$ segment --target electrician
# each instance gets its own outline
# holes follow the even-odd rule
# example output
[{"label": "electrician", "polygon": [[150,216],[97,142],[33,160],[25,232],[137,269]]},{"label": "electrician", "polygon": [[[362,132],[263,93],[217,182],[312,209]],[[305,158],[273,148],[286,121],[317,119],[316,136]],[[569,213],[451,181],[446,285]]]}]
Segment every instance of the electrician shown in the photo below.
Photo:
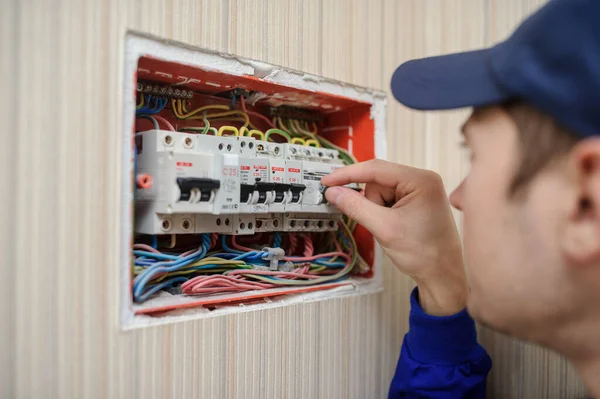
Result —
[{"label": "electrician", "polygon": [[[530,17],[505,41],[489,49],[408,61],[395,71],[390,85],[397,101],[416,110],[440,110],[470,107],[474,109],[461,131],[471,155],[471,172],[447,199],[441,178],[433,172],[376,160],[345,167],[324,178],[327,199],[372,232],[397,269],[413,278],[417,286],[411,295],[410,329],[404,340],[389,396],[395,398],[485,398],[485,379],[491,367],[491,359],[477,341],[474,320],[504,333],[546,346],[569,358],[592,393],[600,398],[600,0],[553,0]],[[449,204],[463,212],[463,250]],[[367,183],[363,195],[340,186],[351,182]]]}]

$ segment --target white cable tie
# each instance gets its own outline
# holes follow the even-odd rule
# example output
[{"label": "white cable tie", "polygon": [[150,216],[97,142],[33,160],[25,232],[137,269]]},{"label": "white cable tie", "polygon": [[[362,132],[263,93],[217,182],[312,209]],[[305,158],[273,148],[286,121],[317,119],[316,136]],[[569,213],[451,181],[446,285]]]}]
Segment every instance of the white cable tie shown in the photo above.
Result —
[{"label": "white cable tie", "polygon": [[285,256],[285,251],[281,248],[275,248],[265,247],[261,250],[264,252],[267,252],[267,255],[263,258],[270,261],[270,270],[278,270],[278,265],[279,261],[283,259]]}]

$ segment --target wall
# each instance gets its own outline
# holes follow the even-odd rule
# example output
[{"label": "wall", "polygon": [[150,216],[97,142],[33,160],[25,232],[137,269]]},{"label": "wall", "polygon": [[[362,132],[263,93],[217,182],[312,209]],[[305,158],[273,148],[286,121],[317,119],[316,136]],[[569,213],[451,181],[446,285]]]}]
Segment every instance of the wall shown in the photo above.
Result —
[{"label": "wall", "polygon": [[[540,1],[510,0],[300,0],[227,1],[127,0],[82,1],[2,0],[0,7],[0,78],[3,91],[0,117],[4,122],[0,149],[1,219],[0,247],[3,284],[0,294],[0,398],[166,398],[170,397],[235,398],[378,398],[386,395],[407,323],[409,281],[387,264],[384,294],[336,300],[121,333],[118,324],[118,258],[119,231],[121,94],[123,37],[128,29],[146,32],[200,46],[229,52],[387,91],[389,78],[396,65],[409,58],[484,46],[502,39]],[[576,375],[563,359],[537,348],[482,330],[481,339],[496,360],[490,381],[490,398],[571,397],[584,392]],[[387,130],[389,159],[441,171],[449,190],[456,186],[468,166],[458,148],[457,129],[466,112],[426,114],[405,110],[390,100]]]}]

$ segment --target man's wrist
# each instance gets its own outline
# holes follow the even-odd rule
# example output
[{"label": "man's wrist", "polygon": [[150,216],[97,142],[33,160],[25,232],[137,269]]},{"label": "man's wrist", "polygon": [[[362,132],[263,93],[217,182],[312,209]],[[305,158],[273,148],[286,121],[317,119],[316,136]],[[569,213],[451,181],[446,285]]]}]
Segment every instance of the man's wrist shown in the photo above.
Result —
[{"label": "man's wrist", "polygon": [[465,278],[455,276],[452,278],[449,277],[432,281],[421,282],[417,280],[419,303],[424,312],[433,316],[446,316],[456,314],[466,307],[467,294],[468,288]]}]

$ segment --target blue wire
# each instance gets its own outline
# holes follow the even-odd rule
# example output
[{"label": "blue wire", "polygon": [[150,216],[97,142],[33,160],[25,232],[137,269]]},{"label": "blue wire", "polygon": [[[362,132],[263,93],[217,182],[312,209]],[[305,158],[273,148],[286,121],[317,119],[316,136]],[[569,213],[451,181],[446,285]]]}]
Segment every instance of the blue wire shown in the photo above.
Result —
[{"label": "blue wire", "polygon": [[237,254],[241,254],[245,253],[244,251],[240,251],[233,249],[229,248],[226,241],[226,237],[227,236],[223,235],[221,237],[221,242],[223,249],[224,249],[228,252],[234,253]]},{"label": "blue wire", "polygon": [[174,277],[176,278],[169,279],[159,284],[151,286],[149,289],[138,298],[138,302],[144,302],[150,297],[157,292],[163,289],[176,283],[188,281],[188,277]]},{"label": "blue wire", "polygon": [[342,262],[329,262],[317,260],[315,260],[314,263],[325,266],[331,268],[343,268],[347,266],[347,264]]},{"label": "blue wire", "polygon": [[149,111],[147,105],[150,104],[150,99],[151,101],[152,97],[153,96],[149,95],[144,98],[145,102],[142,108],[136,110],[136,115],[143,114]]},{"label": "blue wire", "polygon": [[155,249],[159,248],[158,247],[158,240],[157,236],[153,235],[152,238],[152,244],[151,246]]},{"label": "blue wire", "polygon": [[259,251],[253,251],[249,252],[243,253],[242,254],[232,259],[235,260],[240,260],[248,258],[249,259],[262,259],[262,257],[267,255],[268,253],[269,252]]},{"label": "blue wire", "polygon": [[[159,254],[147,251],[138,250],[134,250],[133,253],[134,255],[147,257],[156,259],[167,260],[178,260],[182,258],[179,256],[164,254],[161,253]],[[136,261],[138,260],[140,259],[136,259]]]},{"label": "blue wire", "polygon": [[[165,108],[168,103],[168,99],[166,98],[153,97],[149,95],[144,99],[148,101],[146,102],[142,108],[136,110],[136,115],[140,115],[143,114],[148,115],[152,115],[156,114],[160,112]],[[154,100],[154,105],[151,104]]]},{"label": "blue wire", "polygon": [[282,242],[281,236],[277,231],[274,235],[274,247],[276,248],[280,248],[281,246],[281,240]]},{"label": "blue wire", "polygon": [[202,234],[202,246],[195,252],[185,257],[181,257],[175,261],[167,261],[157,262],[151,266],[142,273],[134,280],[133,291],[135,300],[141,303],[141,296],[142,298],[144,288],[149,281],[160,272],[170,272],[192,263],[206,255],[210,246],[210,236],[207,234]]}]

